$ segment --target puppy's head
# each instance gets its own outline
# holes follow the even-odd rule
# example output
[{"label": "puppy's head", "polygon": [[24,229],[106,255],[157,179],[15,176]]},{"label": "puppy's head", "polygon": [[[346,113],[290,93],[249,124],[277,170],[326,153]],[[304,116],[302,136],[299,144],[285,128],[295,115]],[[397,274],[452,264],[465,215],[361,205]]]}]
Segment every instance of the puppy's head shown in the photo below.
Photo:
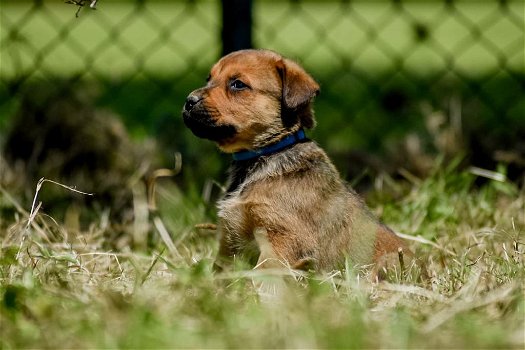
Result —
[{"label": "puppy's head", "polygon": [[255,149],[277,141],[302,127],[312,128],[315,124],[311,103],[319,91],[319,85],[296,63],[272,51],[266,50],[240,50],[224,57],[212,67],[206,86],[191,92],[186,101],[183,111],[184,122],[196,136],[209,139],[216,142],[223,151],[230,152]]}]

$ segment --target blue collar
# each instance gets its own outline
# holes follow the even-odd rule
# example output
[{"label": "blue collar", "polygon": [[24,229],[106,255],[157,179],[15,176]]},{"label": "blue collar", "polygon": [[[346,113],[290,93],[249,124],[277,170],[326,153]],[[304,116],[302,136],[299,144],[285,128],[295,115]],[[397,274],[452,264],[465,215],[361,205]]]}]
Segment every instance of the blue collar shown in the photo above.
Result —
[{"label": "blue collar", "polygon": [[241,151],[233,153],[233,159],[236,161],[241,161],[253,159],[262,156],[277,152],[298,142],[306,139],[305,131],[302,128],[293,134],[287,136],[278,142],[255,150]]}]

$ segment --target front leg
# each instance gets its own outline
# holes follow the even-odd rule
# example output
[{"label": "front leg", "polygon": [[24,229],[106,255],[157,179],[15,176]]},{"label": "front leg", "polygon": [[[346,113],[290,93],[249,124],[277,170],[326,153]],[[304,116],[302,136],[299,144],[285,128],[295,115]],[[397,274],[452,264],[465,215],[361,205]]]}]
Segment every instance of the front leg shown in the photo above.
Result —
[{"label": "front leg", "polygon": [[235,250],[230,238],[228,237],[224,231],[224,228],[221,227],[219,230],[220,233],[219,248],[213,267],[214,272],[221,272],[229,266],[231,266],[233,259],[237,252],[237,248]]},{"label": "front leg", "polygon": [[220,226],[219,230],[220,234],[219,247],[218,253],[213,268],[215,272],[220,272],[231,267],[237,258],[240,262],[248,263],[250,267],[255,265],[259,256],[259,249],[255,240],[254,239],[252,234],[244,233],[240,234],[234,231],[229,231],[227,226]]},{"label": "front leg", "polygon": [[264,227],[256,227],[253,233],[256,242],[260,252],[258,260],[254,269],[262,271],[261,276],[257,275],[253,278],[253,283],[261,300],[264,302],[274,301],[276,297],[281,297],[286,289],[286,285],[282,275],[279,273],[275,275],[262,273],[264,269],[284,270],[284,269],[289,268],[289,263],[277,255],[272,244],[269,239],[268,232]]}]

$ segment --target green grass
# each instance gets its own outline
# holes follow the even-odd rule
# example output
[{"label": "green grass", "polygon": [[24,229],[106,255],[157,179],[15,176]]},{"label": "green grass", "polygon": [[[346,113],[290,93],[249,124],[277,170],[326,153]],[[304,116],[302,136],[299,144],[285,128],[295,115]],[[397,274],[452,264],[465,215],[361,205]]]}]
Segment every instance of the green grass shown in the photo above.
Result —
[{"label": "green grass", "polygon": [[[471,171],[460,171],[455,167],[436,164],[434,174],[423,180],[406,175],[408,180],[394,181],[387,176],[379,177],[376,188],[366,196],[374,211],[396,230],[411,236],[410,247],[426,262],[430,280],[415,282],[411,277],[392,274],[389,282],[370,284],[352,268],[325,274],[294,275],[286,278],[287,288],[280,298],[264,302],[259,300],[251,278],[271,278],[242,266],[229,273],[213,274],[211,267],[217,246],[215,232],[195,229],[194,224],[213,221],[209,203],[166,183],[161,183],[157,195],[159,211],[131,224],[127,231],[127,243],[110,247],[107,237],[110,228],[104,215],[80,232],[46,215],[42,208],[30,219],[30,203],[18,203],[17,196],[1,187],[0,202],[4,215],[0,222],[0,348],[259,348],[524,348],[524,268],[525,192],[496,175],[497,180],[476,177]],[[158,227],[166,227],[174,244],[171,248],[159,234]],[[139,249],[130,236],[141,242],[140,232],[148,236],[147,245]],[[138,211],[142,200],[139,195],[136,200]],[[42,191],[54,184],[44,183]]]}]

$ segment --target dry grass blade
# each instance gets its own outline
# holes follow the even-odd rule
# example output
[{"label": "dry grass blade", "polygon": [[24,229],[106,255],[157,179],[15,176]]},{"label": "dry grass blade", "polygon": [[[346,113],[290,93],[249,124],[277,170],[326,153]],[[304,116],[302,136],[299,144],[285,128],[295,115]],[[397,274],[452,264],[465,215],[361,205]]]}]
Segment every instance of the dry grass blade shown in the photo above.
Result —
[{"label": "dry grass blade", "polygon": [[66,189],[70,191],[84,195],[93,196],[94,194],[81,191],[73,187],[65,185],[55,181],[43,178],[41,178],[37,183],[35,194],[33,198],[31,209],[29,213],[28,219],[23,234],[18,251],[16,255],[16,261],[20,258],[21,251],[29,228],[32,224],[41,206],[41,202],[37,204],[38,195],[44,183],[47,182],[57,185]]},{"label": "dry grass blade", "polygon": [[304,272],[294,270],[290,269],[280,268],[266,268],[264,269],[257,269],[247,270],[228,272],[223,272],[219,274],[215,275],[215,279],[220,280],[240,279],[244,278],[267,277],[275,277],[282,276],[280,277],[289,276],[304,276]]},{"label": "dry grass blade", "polygon": [[181,256],[176,247],[170,235],[162,221],[158,216],[154,216],[153,221],[154,225],[168,249],[171,254],[176,257],[180,257]]},{"label": "dry grass blade", "polygon": [[396,235],[404,239],[413,241],[433,246],[433,247],[445,252],[450,255],[453,256],[457,256],[457,254],[456,253],[437,244],[431,241],[420,236],[414,236],[406,234],[399,232],[395,232]]},{"label": "dry grass blade", "polygon": [[472,166],[468,168],[470,172],[471,173],[475,175],[489,179],[500,182],[504,182],[506,181],[506,177],[504,174],[497,172],[484,169],[477,167]]},{"label": "dry grass blade", "polygon": [[428,299],[440,302],[445,302],[448,300],[444,296],[440,294],[415,285],[409,285],[393,284],[384,282],[377,285],[377,288],[381,290],[388,291],[403,293],[407,293],[423,297]]},{"label": "dry grass blade", "polygon": [[143,285],[151,273],[154,267],[157,263],[158,261],[161,257],[164,252],[164,250],[163,250],[158,254],[156,255],[149,267],[145,274],[142,276],[141,281],[141,285]]},{"label": "dry grass blade", "polygon": [[58,182],[51,180],[43,178],[41,178],[38,182],[36,187],[35,196],[34,196],[28,220],[26,227],[27,228],[30,226],[36,215],[36,213],[40,207],[40,203],[35,209],[35,206],[37,201],[38,195],[44,183],[47,182],[57,185],[66,189],[73,192],[85,195],[91,196],[95,195],[93,193],[89,193],[78,190],[76,188],[62,184]]},{"label": "dry grass blade", "polygon": [[217,230],[217,225],[212,223],[200,223],[202,224],[197,224],[194,226],[196,229],[213,230]]},{"label": "dry grass blade", "polygon": [[79,257],[86,256],[108,256],[114,259],[116,263],[121,274],[122,275],[124,274],[124,270],[118,258],[117,254],[110,252],[88,252],[90,253],[86,253],[78,254]]},{"label": "dry grass blade", "polygon": [[496,289],[491,291],[480,297],[473,298],[470,300],[459,299],[449,306],[443,309],[431,317],[421,328],[423,333],[431,333],[450,319],[454,318],[457,314],[488,305],[506,300],[516,289],[516,284],[512,284],[510,285],[504,285]]},{"label": "dry grass blade", "polygon": [[182,168],[182,156],[180,152],[175,152],[175,164],[173,169],[166,169],[164,168],[153,171],[151,175],[146,178],[146,183],[148,195],[148,206],[151,211],[157,211],[156,198],[156,187],[157,179],[163,177],[171,177],[175,176],[179,174]]}]

